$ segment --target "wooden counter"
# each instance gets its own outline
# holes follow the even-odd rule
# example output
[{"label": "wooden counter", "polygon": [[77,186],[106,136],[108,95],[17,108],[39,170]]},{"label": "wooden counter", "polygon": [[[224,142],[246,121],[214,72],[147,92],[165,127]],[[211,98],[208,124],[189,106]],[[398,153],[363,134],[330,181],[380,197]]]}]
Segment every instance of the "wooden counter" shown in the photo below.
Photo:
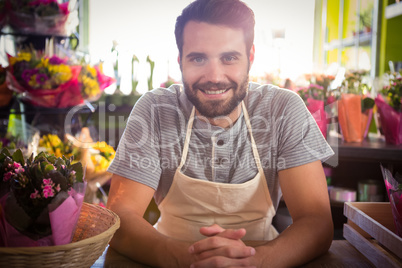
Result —
[{"label": "wooden counter", "polygon": [[[324,255],[310,262],[302,267],[312,268],[313,267],[323,267],[327,268],[334,267],[357,267],[361,268],[368,267],[374,267],[371,262],[352,246],[348,241],[344,240],[334,240],[328,252]],[[92,268],[111,267],[123,267],[146,268],[150,266],[148,266],[137,263],[121,255],[114,250],[112,248],[108,247],[100,258],[93,264]]]}]

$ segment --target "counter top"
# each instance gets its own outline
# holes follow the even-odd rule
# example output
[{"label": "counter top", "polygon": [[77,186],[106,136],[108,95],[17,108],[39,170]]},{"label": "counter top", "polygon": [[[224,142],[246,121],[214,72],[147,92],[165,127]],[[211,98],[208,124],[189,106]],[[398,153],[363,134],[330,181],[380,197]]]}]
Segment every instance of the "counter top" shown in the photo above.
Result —
[{"label": "counter top", "polygon": [[[374,267],[370,261],[366,258],[358,251],[346,240],[334,240],[328,252],[322,256],[302,266],[304,268],[323,267],[327,268],[334,267],[357,267],[361,268],[368,267]],[[137,263],[126,257],[118,253],[114,250],[108,246],[100,258],[91,266],[92,268],[111,267],[124,267],[145,268],[150,267],[142,264]]]}]

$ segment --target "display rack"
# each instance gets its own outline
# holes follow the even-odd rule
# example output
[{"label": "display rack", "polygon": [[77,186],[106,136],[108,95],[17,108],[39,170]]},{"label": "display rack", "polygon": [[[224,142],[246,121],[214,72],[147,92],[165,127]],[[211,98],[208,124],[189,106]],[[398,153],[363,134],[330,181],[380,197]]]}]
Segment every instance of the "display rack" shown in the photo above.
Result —
[{"label": "display rack", "polygon": [[[337,28],[338,35],[336,39],[328,40],[328,35],[327,20],[329,15],[328,12],[328,8],[329,0],[323,0],[322,4],[322,8],[321,21],[322,19],[321,35],[323,39],[323,66],[329,66],[332,62],[328,62],[328,53],[335,50],[337,54],[337,59],[336,63],[340,66],[344,66],[342,59],[342,53],[348,48],[354,48],[356,52],[363,47],[370,47],[370,58],[371,70],[370,77],[375,78],[378,74],[379,70],[378,63],[379,51],[378,46],[380,42],[380,34],[379,19],[380,17],[379,0],[372,0],[373,5],[371,27],[370,32],[360,32],[361,26],[360,22],[361,4],[363,0],[356,0],[354,1],[350,0],[339,0],[339,11],[337,20],[338,30]],[[354,4],[356,2],[356,11],[355,18],[356,22],[354,35],[350,37],[345,37],[345,3],[346,1],[350,4]],[[359,57],[359,53],[355,53],[354,58],[347,61],[353,63],[354,69],[358,69],[360,59]]]}]

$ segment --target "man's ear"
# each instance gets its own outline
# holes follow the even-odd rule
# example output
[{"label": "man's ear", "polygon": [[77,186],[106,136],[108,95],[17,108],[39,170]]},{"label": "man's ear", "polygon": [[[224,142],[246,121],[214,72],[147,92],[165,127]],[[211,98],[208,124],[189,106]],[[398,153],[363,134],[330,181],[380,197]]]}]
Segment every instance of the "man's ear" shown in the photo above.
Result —
[{"label": "man's ear", "polygon": [[181,72],[182,71],[182,67],[181,62],[180,53],[177,58],[178,63],[180,67]]},{"label": "man's ear", "polygon": [[253,44],[250,50],[249,63],[250,61],[250,69],[254,61],[255,52],[255,48],[254,44]]}]

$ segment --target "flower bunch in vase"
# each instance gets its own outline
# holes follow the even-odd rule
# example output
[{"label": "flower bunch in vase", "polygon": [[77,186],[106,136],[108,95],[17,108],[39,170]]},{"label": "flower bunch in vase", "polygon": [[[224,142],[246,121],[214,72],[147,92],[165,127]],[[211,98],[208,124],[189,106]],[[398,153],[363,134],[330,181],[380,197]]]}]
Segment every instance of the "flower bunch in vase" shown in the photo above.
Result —
[{"label": "flower bunch in vase", "polygon": [[0,242],[1,246],[16,247],[49,246],[66,244],[71,242],[75,228],[80,212],[84,196],[86,184],[83,180],[83,171],[81,162],[74,163],[72,158],[59,157],[42,152],[34,158],[32,154],[28,159],[24,158],[20,149],[11,155],[7,149],[3,149],[0,155],[0,183],[1,187],[0,200],[1,209],[0,226]]},{"label": "flower bunch in vase", "polygon": [[368,71],[361,70],[357,71],[350,71],[345,74],[345,78],[340,89],[340,96],[338,102],[338,119],[343,139],[347,142],[361,142],[367,135],[372,116],[372,109],[374,105],[374,100],[367,95],[369,88],[368,84],[363,81],[368,74]]},{"label": "flower bunch in vase", "polygon": [[15,0],[10,2],[10,8],[8,12],[9,22],[10,26],[19,32],[30,33],[37,33],[51,35],[67,35],[78,25],[78,18],[77,13],[74,9],[76,7],[71,6],[69,1],[47,0]]},{"label": "flower bunch in vase", "polygon": [[48,56],[36,51],[27,51],[25,52],[19,52],[15,57],[8,55],[9,63],[9,70],[7,73],[7,83],[10,88],[18,93],[23,93],[25,99],[34,105],[52,108],[63,108],[73,106],[82,102],[79,88],[77,78],[81,70],[81,66],[73,65],[65,58],[61,58],[57,56]]},{"label": "flower bunch in vase", "polygon": [[402,179],[402,175],[397,171],[392,170],[392,166],[389,168],[387,168],[382,165],[380,165],[385,185],[389,201],[390,201],[391,209],[394,221],[396,232],[402,238],[402,182],[401,184]]},{"label": "flower bunch in vase", "polygon": [[110,86],[111,84],[115,82],[115,79],[104,74],[102,68],[102,64],[93,66],[89,64],[84,64],[81,69],[80,73],[78,76],[78,81],[81,88],[81,95],[83,99],[90,101],[97,101],[100,97],[106,87]]},{"label": "flower bunch in vase", "polygon": [[62,141],[57,134],[46,134],[41,137],[39,141],[39,146],[42,151],[46,151],[47,153],[55,155],[56,157],[60,157],[64,156],[70,159],[73,155],[74,159],[79,159],[79,152],[73,145],[70,141],[66,139],[66,140]]},{"label": "flower bunch in vase", "polygon": [[98,99],[106,87],[112,84],[116,80],[103,74],[101,66],[94,66],[84,63],[75,63],[65,57],[60,57],[56,55],[50,56],[46,55],[42,52],[32,50],[18,53],[15,57],[8,55],[9,63],[9,69],[7,73],[7,86],[18,93],[21,93],[23,98],[35,106],[40,106],[50,108],[66,108],[81,104],[86,100],[90,101],[94,101]]},{"label": "flower bunch in vase", "polygon": [[304,102],[307,108],[312,115],[316,122],[322,134],[326,139],[327,133],[327,118],[325,110],[325,92],[323,87],[319,85],[315,84],[311,84],[306,87],[299,88],[297,92]]},{"label": "flower bunch in vase", "polygon": [[381,89],[380,94],[377,95],[375,101],[378,111],[380,117],[381,127],[382,132],[384,135],[387,143],[394,144],[402,144],[402,76],[398,73],[394,74],[388,75],[388,80],[387,84]]}]

